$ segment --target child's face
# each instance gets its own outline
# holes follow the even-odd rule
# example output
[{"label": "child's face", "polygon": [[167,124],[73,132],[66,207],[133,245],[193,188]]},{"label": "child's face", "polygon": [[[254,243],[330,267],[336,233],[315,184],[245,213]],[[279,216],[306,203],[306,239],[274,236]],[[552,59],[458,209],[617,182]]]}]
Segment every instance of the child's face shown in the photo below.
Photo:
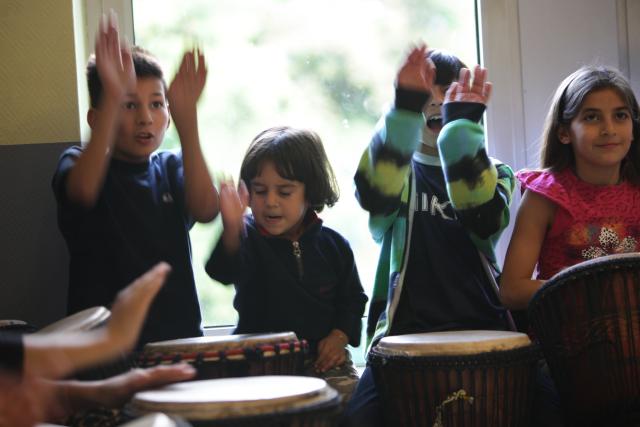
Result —
[{"label": "child's face", "polygon": [[437,138],[442,128],[442,105],[446,91],[446,88],[440,85],[433,85],[430,98],[423,110],[426,121],[426,125],[423,131],[423,142],[428,145],[435,147]]},{"label": "child's face", "polygon": [[628,107],[618,92],[610,88],[606,88],[591,92],[585,98],[578,114],[571,122],[569,128],[562,128],[559,132],[560,142],[567,144],[572,144],[576,162],[576,167],[579,172],[611,167],[618,171],[621,162],[629,151],[633,135],[633,126],[631,113]]},{"label": "child's face", "polygon": [[285,179],[279,175],[272,161],[265,161],[256,177],[251,180],[250,201],[250,206],[257,224],[266,230],[270,235],[284,237],[293,240],[297,239],[308,205],[305,199],[305,187],[302,182]]},{"label": "child's face", "polygon": [[122,106],[120,124],[114,147],[113,157],[117,159],[132,162],[142,162],[147,161],[150,155],[160,146],[169,123],[169,112],[163,84],[160,79],[151,77],[137,79],[136,89],[134,93],[127,94],[126,98]]}]

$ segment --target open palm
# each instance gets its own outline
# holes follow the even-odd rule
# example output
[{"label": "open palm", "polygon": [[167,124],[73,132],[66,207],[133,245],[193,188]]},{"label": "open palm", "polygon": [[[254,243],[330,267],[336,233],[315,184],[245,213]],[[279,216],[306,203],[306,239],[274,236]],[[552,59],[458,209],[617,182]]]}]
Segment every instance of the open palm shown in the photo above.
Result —
[{"label": "open palm", "polygon": [[473,75],[473,81],[471,81],[471,71],[463,67],[460,71],[458,81],[452,83],[445,95],[444,103],[455,102],[466,102],[487,104],[491,94],[492,84],[486,81],[486,69],[476,65]]}]

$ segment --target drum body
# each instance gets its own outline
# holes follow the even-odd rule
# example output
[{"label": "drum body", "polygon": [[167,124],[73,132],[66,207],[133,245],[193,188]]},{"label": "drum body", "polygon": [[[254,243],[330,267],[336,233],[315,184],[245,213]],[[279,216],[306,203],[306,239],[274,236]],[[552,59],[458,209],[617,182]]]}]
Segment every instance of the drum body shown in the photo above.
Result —
[{"label": "drum body", "polygon": [[456,331],[384,337],[370,352],[368,358],[381,399],[388,425],[401,426],[528,426],[531,416],[536,368],[536,363],[540,356],[536,348],[525,334],[499,331]]},{"label": "drum body", "polygon": [[136,393],[128,409],[132,415],[140,415],[151,412],[161,412],[186,419],[195,427],[245,426],[250,427],[329,427],[337,425],[339,401],[338,393],[322,379],[296,376],[258,376],[260,377],[231,378],[186,382],[172,385],[156,390]]},{"label": "drum body", "polygon": [[306,341],[299,341],[293,332],[284,332],[269,334],[254,334],[219,336],[209,336],[150,343],[145,346],[142,354],[138,359],[138,366],[145,367],[175,363],[183,361],[194,365],[197,370],[195,380],[262,375],[302,375],[304,366],[304,359],[308,349]]},{"label": "drum body", "polygon": [[531,327],[540,344],[561,399],[567,423],[574,425],[640,425],[640,254],[624,254],[603,257],[581,263],[562,271],[548,281],[532,298],[528,311]]}]

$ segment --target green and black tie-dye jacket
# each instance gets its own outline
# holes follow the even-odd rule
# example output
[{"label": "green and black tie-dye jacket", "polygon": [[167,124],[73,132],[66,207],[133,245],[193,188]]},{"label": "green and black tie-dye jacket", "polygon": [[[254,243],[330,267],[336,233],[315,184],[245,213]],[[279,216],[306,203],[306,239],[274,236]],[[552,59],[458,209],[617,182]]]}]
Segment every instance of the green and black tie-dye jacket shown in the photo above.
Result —
[{"label": "green and black tie-dye jacket", "polygon": [[[393,108],[378,122],[373,138],[361,158],[355,177],[356,195],[361,206],[370,213],[369,227],[375,241],[382,246],[376,273],[368,320],[367,336],[369,344],[388,334],[398,298],[394,298],[395,293],[402,291],[402,269],[409,244],[408,232],[412,218],[409,214],[409,203],[412,184],[411,161],[413,154],[419,147],[425,122],[422,114],[403,109]],[[488,157],[485,150],[483,127],[470,119],[460,118],[445,124],[439,135],[438,144],[448,195],[459,220],[468,232],[470,239],[497,273],[495,247],[502,232],[509,222],[509,207],[515,184],[514,174],[510,167]],[[480,118],[485,107],[478,104],[482,108],[475,118]],[[443,106],[448,107],[466,103],[454,103]],[[399,282],[391,285],[392,277]]]}]

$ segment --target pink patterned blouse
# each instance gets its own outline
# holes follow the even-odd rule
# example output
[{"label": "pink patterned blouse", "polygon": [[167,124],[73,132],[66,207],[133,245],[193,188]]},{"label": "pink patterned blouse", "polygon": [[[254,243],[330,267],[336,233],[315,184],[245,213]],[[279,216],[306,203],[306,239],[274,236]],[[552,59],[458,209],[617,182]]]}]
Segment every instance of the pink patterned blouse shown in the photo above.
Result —
[{"label": "pink patterned blouse", "polygon": [[640,187],[626,182],[617,185],[597,186],[583,182],[569,168],[559,173],[525,170],[517,173],[523,193],[525,189],[541,194],[556,204],[557,208],[552,226],[545,237],[539,258],[537,278],[545,280],[565,268],[586,260],[605,255],[640,251]]}]

